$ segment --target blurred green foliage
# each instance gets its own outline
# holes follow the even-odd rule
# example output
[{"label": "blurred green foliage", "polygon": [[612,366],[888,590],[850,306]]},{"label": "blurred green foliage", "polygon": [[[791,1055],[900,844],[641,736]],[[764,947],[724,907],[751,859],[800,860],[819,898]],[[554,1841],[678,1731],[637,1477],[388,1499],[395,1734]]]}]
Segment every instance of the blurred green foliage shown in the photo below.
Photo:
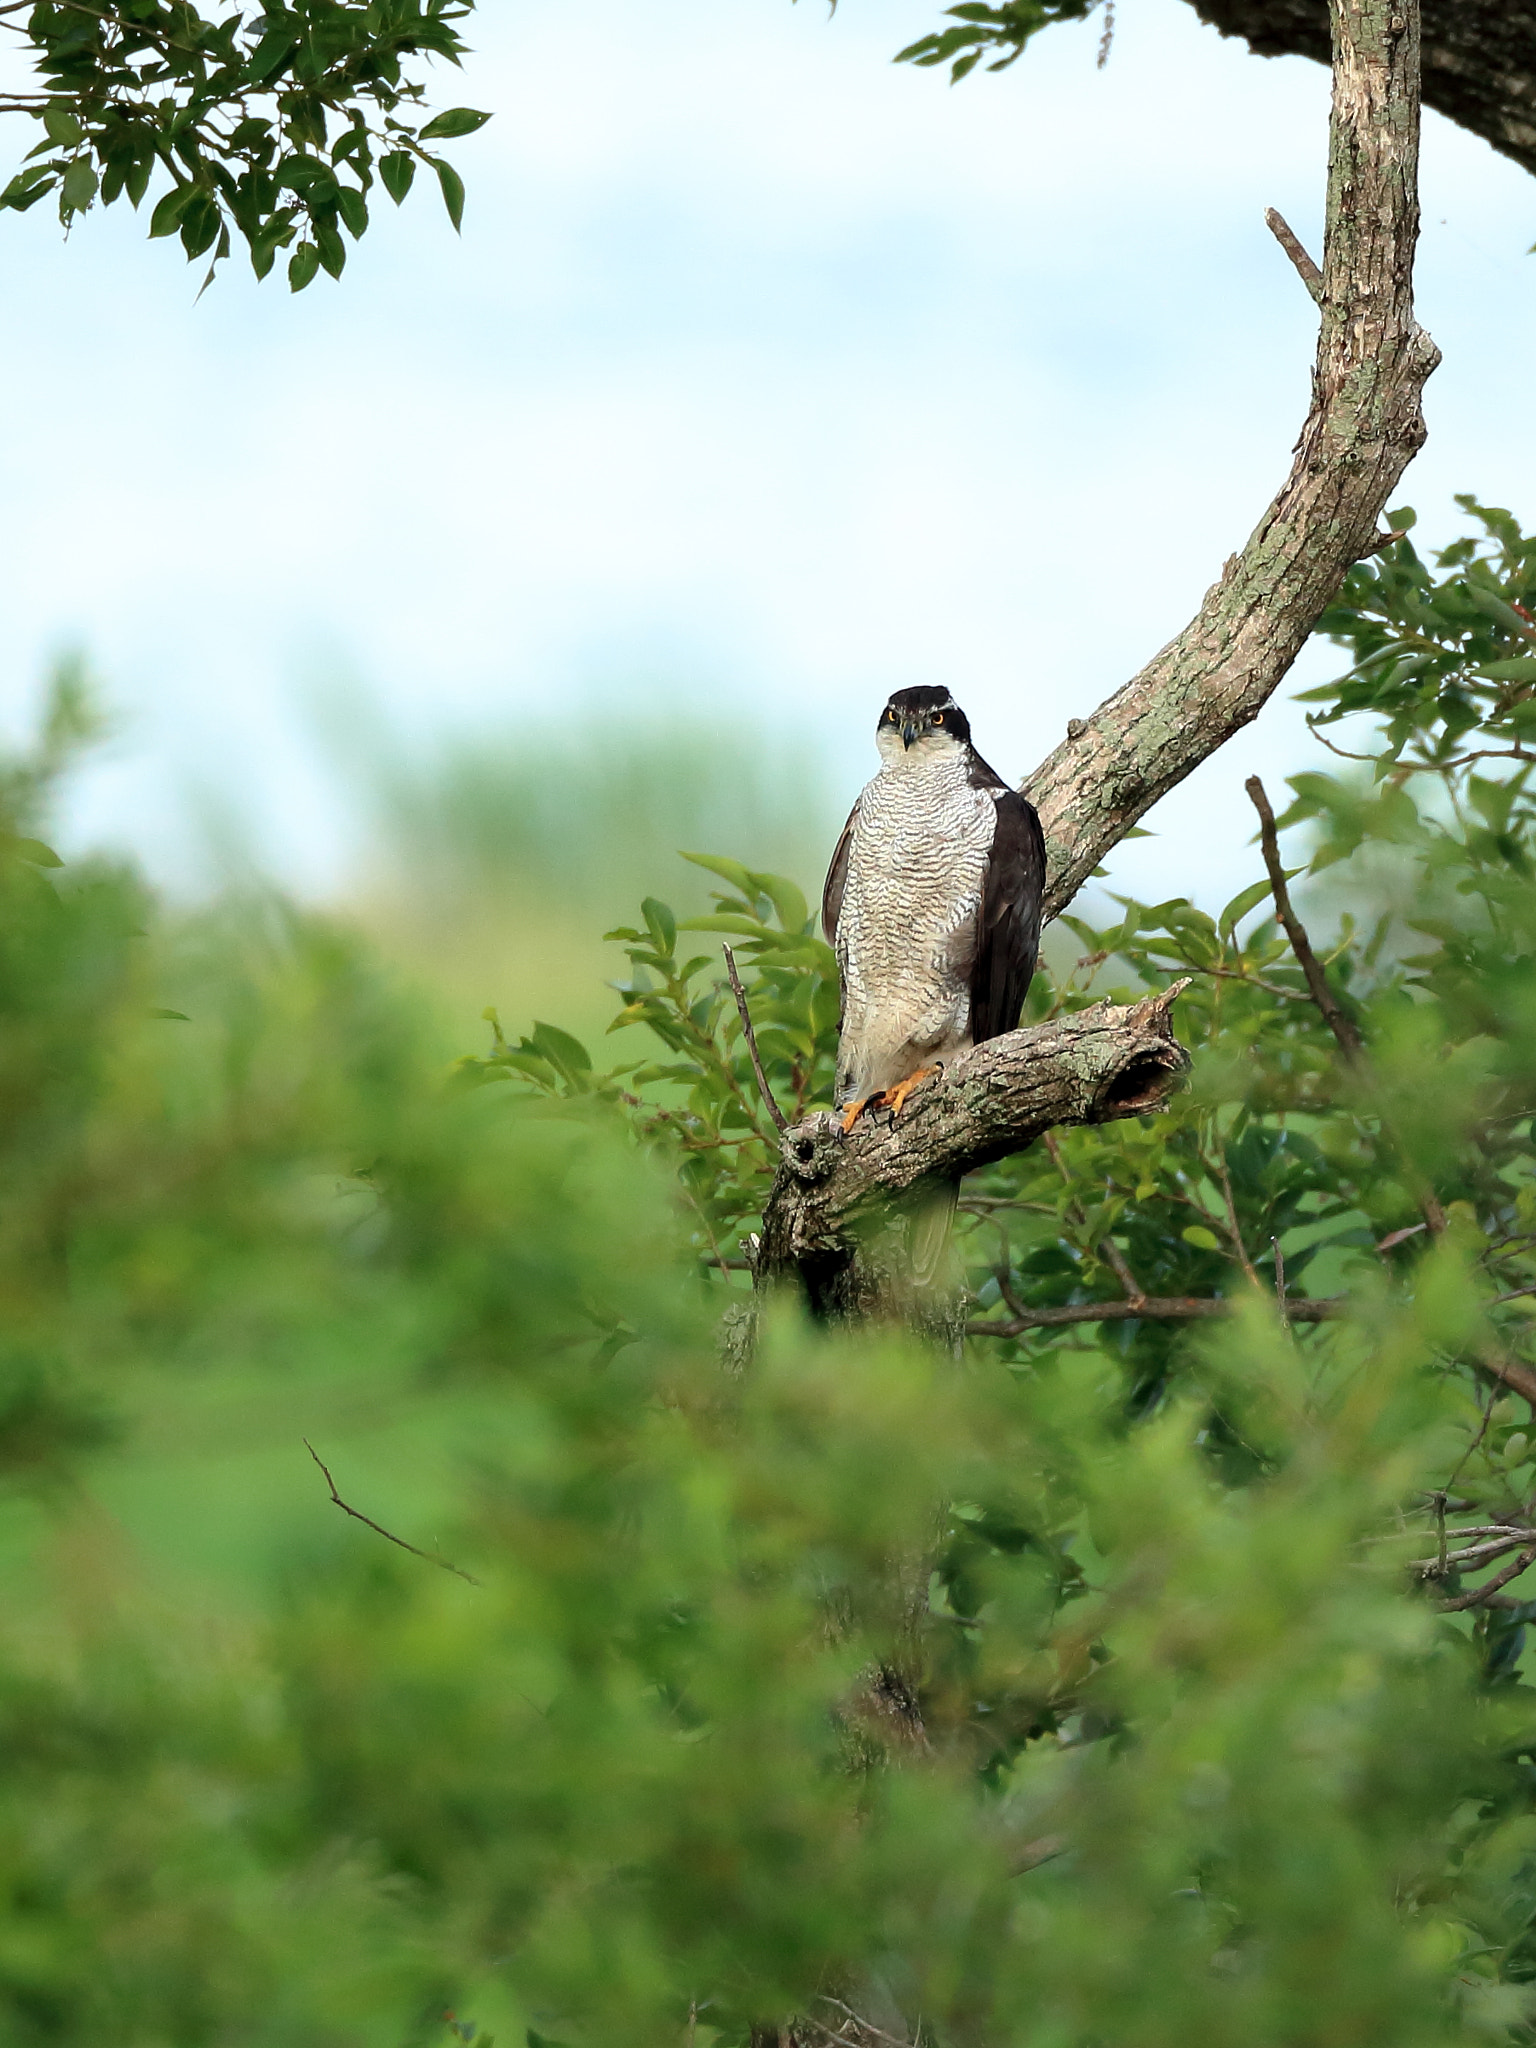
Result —
[{"label": "blurred green foliage", "polygon": [[[1257,879],[1217,918],[1174,902],[1075,927],[1079,964],[1036,980],[1032,1015],[1196,973],[1180,1009],[1196,1079],[1164,1118],[1071,1133],[967,1184],[964,1241],[981,1329],[961,1367],[884,1334],[818,1330],[778,1302],[748,1373],[724,1370],[715,1335],[773,1152],[716,946],[737,947],[769,1077],[787,1109],[827,1099],[836,979],[795,885],[713,855],[714,909],[682,919],[655,898],[622,930],[616,1067],[549,1023],[447,1063],[432,1008],[352,928],[257,894],[175,917],[111,862],[59,865],[47,846],[49,789],[91,729],[88,706],[65,678],[36,751],[0,781],[0,1471],[9,1596],[0,1630],[0,2039],[25,2044],[727,2044],[793,2012],[799,2041],[852,2040],[847,2010],[928,2044],[1435,2043],[1536,2033],[1536,1731],[1520,1581],[1482,1606],[1447,1607],[1526,1552],[1455,1528],[1532,1529],[1531,1427],[1478,1361],[1530,1362],[1531,816],[1509,618],[1475,626],[1474,584],[1524,620],[1526,543],[1499,528],[1427,565],[1406,542],[1353,575],[1328,625],[1357,663],[1319,716],[1348,700],[1359,763],[1302,782],[1295,807],[1335,892],[1360,874],[1359,902],[1322,950],[1371,1047],[1373,1079],[1348,1068],[1318,1017]],[[1223,1320],[1124,1315],[1131,1290],[1228,1304]],[[1382,848],[1412,875],[1411,919],[1378,907],[1369,855]],[[330,1505],[307,1435],[351,1504],[426,1554],[412,1557]],[[1444,728],[1467,700],[1491,706],[1447,753]],[[1450,1227],[1419,1228],[1430,1185]],[[211,1531],[245,1530],[246,1566]]]}]

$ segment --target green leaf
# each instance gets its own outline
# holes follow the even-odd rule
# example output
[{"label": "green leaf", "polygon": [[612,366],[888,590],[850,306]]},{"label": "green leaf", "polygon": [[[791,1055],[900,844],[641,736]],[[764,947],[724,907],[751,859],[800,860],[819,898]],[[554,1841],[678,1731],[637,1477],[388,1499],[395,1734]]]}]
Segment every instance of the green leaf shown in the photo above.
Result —
[{"label": "green leaf", "polygon": [[1488,678],[1501,681],[1536,681],[1536,656],[1527,656],[1481,664],[1478,672]]},{"label": "green leaf", "polygon": [[183,215],[200,189],[190,182],[174,186],[160,198],[153,211],[148,232],[151,239],[167,237],[177,232]]},{"label": "green leaf", "polygon": [[465,192],[462,180],[452,166],[440,159],[431,159],[438,177],[445,206],[456,233],[461,231]]},{"label": "green leaf", "polygon": [[41,841],[26,837],[9,839],[9,848],[15,857],[30,865],[43,868],[58,868],[64,865],[60,856]]},{"label": "green leaf", "polygon": [[320,261],[330,277],[339,278],[345,265],[346,257],[345,245],[337,229],[317,219],[312,227]]},{"label": "green leaf", "polygon": [[1183,1228],[1180,1234],[1184,1242],[1199,1249],[1210,1251],[1218,1251],[1222,1248],[1219,1238],[1208,1228],[1201,1225],[1191,1225]]},{"label": "green leaf", "polygon": [[424,141],[454,139],[476,132],[492,118],[491,113],[467,108],[454,108],[437,115],[421,130],[419,139]]},{"label": "green leaf", "polygon": [[784,929],[798,936],[803,932],[809,916],[807,903],[803,893],[796,884],[784,877],[764,873],[753,876],[761,891],[772,902]]},{"label": "green leaf", "polygon": [[745,937],[760,941],[772,936],[761,922],[728,913],[721,913],[710,916],[680,920],[678,930],[717,932]]},{"label": "green leaf", "polygon": [[593,1059],[579,1040],[557,1027],[543,1022],[536,1022],[527,1042],[532,1049],[572,1078],[591,1073]]},{"label": "green leaf", "polygon": [[95,167],[88,157],[80,157],[70,164],[62,182],[60,198],[62,210],[72,213],[82,212],[88,209],[96,196],[98,181]]},{"label": "green leaf", "polygon": [[658,952],[667,959],[674,953],[678,924],[671,907],[654,898],[648,897],[642,901],[641,910]]},{"label": "green leaf", "polygon": [[192,1020],[186,1014],[175,1010],[163,1008],[152,1008],[149,1013],[150,1019],[189,1022]]},{"label": "green leaf", "polygon": [[360,239],[368,226],[368,215],[366,202],[363,193],[355,187],[343,185],[337,191],[337,204],[341,217],[354,239]]},{"label": "green leaf", "polygon": [[403,202],[412,185],[416,172],[416,158],[408,152],[401,150],[387,153],[380,157],[378,166],[381,179],[389,195],[397,205]]},{"label": "green leaf", "polygon": [[0,194],[0,207],[23,212],[46,196],[57,181],[57,173],[49,165],[35,165],[15,176]]},{"label": "green leaf", "polygon": [[680,857],[694,865],[713,873],[727,881],[745,897],[749,899],[758,894],[757,879],[742,863],[724,857],[680,851]]},{"label": "green leaf", "polygon": [[43,124],[49,140],[61,149],[77,147],[85,138],[86,130],[75,114],[62,101],[50,101],[43,111]]},{"label": "green leaf", "polygon": [[293,292],[300,292],[309,285],[317,274],[320,266],[320,252],[312,242],[305,241],[300,243],[290,260],[288,270],[290,287]]},{"label": "green leaf", "polygon": [[1272,893],[1270,881],[1266,878],[1240,891],[1221,912],[1219,922],[1220,937],[1225,941],[1230,939],[1237,925],[1262,901]]}]

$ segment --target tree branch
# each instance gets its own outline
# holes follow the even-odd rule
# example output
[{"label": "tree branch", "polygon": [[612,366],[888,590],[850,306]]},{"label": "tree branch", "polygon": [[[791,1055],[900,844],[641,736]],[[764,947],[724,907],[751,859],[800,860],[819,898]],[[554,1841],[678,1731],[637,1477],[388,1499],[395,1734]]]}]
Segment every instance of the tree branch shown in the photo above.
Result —
[{"label": "tree branch", "polygon": [[[1142,1319],[1167,1321],[1213,1319],[1228,1316],[1238,1304],[1234,1300],[1218,1297],[1144,1297],[1119,1301],[1071,1304],[1033,1309],[1021,1308],[1008,1320],[975,1319],[966,1325],[967,1336],[1009,1338],[1033,1329],[1056,1328],[1098,1322]],[[1321,1322],[1339,1317],[1345,1311],[1343,1298],[1290,1298],[1285,1305],[1285,1318],[1291,1322]]]},{"label": "tree branch", "polygon": [[972,1169],[1024,1149],[1046,1129],[1063,1124],[1097,1123],[1157,1110],[1190,1063],[1169,1025],[1169,1008],[1189,982],[1183,980],[1129,1008],[1103,1004],[988,1041],[953,1060],[916,1091],[901,1114],[869,1112],[845,1136],[837,1117],[821,1112],[790,1128],[784,1136],[781,1164],[765,1209],[756,1270],[764,1282],[798,1268],[815,1305],[826,1312],[860,1313],[872,1303],[853,1271],[861,1241],[889,1205],[926,1187],[952,1184]]},{"label": "tree branch", "polygon": [[1417,163],[1420,71],[1417,0],[1333,0],[1334,82],[1320,327],[1311,405],[1288,477],[1244,548],[1229,560],[1190,625],[1086,721],[1073,721],[1068,738],[1024,785],[1040,812],[1048,847],[1047,915],[1056,915],[1136,820],[1257,713],[1283,679],[1352,562],[1377,544],[1377,518],[1424,435],[1420,395],[1439,353],[1413,317],[1412,264],[1418,228]]},{"label": "tree branch", "polygon": [[1440,1603],[1440,1612],[1465,1611],[1493,1603],[1492,1596],[1536,1561],[1536,1543],[1525,1549],[1502,1570],[1482,1586],[1470,1592]]}]

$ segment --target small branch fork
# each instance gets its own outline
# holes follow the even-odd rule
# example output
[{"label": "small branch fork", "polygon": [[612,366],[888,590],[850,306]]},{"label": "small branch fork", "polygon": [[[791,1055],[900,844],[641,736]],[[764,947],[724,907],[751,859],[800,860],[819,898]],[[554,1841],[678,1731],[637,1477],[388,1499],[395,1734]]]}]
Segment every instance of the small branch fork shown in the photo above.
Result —
[{"label": "small branch fork", "polygon": [[422,1549],[393,1533],[346,1502],[339,1494],[330,1470],[307,1439],[300,1439],[322,1473],[328,1487],[331,1501],[347,1515],[357,1520],[396,1546],[478,1587],[483,1583],[466,1571],[440,1556]]}]

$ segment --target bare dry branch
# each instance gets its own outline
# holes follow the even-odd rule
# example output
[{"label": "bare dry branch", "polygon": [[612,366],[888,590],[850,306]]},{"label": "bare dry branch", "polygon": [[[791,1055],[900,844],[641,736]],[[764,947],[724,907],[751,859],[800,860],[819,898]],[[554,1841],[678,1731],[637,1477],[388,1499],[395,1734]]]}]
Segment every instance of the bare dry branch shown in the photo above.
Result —
[{"label": "bare dry branch", "polygon": [[761,1060],[746,998],[731,947],[725,944],[722,949],[745,1040],[760,1094],[776,1127],[781,1133],[788,1128],[788,1124],[771,1091]]},{"label": "bare dry branch", "polygon": [[[1136,1320],[1194,1320],[1217,1319],[1230,1315],[1239,1304],[1236,1300],[1218,1297],[1143,1297],[1118,1301],[1073,1304],[1021,1310],[1008,1320],[973,1320],[966,1325],[966,1334],[977,1337],[1010,1338],[1032,1329],[1058,1328],[1097,1322]],[[1286,1304],[1286,1318],[1292,1322],[1320,1322],[1336,1318],[1344,1312],[1344,1298],[1292,1298]]]},{"label": "bare dry branch", "polygon": [[483,1583],[456,1565],[434,1553],[424,1550],[391,1532],[346,1502],[339,1494],[330,1470],[307,1439],[300,1439],[326,1480],[332,1502],[350,1517],[356,1519],[393,1544],[475,1586]]},{"label": "bare dry branch", "polygon": [[1252,776],[1244,786],[1259,817],[1262,849],[1276,910],[1316,1006],[1349,1061],[1358,1066],[1364,1061],[1364,1042],[1358,1028],[1336,997],[1290,899],[1286,874],[1280,855],[1275,817],[1260,777]]},{"label": "bare dry branch", "polygon": [[[1276,821],[1260,777],[1253,776],[1244,785],[1260,820],[1261,844],[1276,909],[1315,1004],[1354,1071],[1365,1082],[1379,1105],[1380,1088],[1360,1031],[1331,988],[1306,931],[1291,901],[1279,848]],[[1446,1215],[1438,1198],[1407,1157],[1399,1138],[1392,1137],[1409,1177],[1426,1226],[1437,1237],[1446,1230]],[[1383,1115],[1383,1127],[1390,1133],[1390,1126]]]},{"label": "bare dry branch", "polygon": [[1440,1603],[1441,1611],[1446,1612],[1466,1611],[1494,1603],[1494,1596],[1508,1583],[1536,1561],[1536,1543],[1533,1543],[1500,1572],[1482,1586],[1470,1592]]}]

